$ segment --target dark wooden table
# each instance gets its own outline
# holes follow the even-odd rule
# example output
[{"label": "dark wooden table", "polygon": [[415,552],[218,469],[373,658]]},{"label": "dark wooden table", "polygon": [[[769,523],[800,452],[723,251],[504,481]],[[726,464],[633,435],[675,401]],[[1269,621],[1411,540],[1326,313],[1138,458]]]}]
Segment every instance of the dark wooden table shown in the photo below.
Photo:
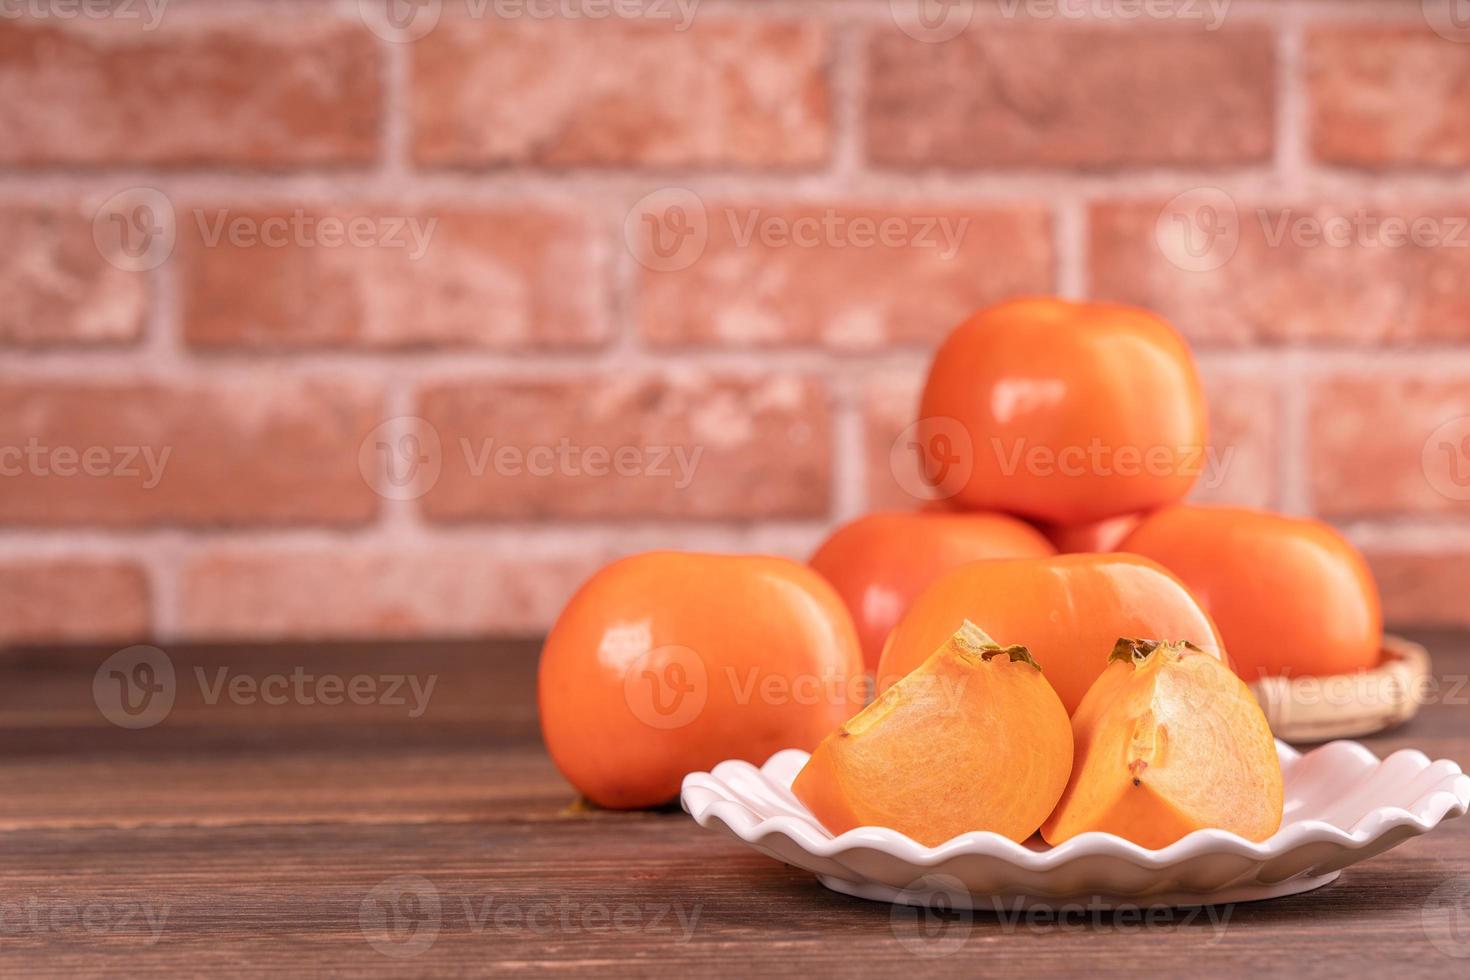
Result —
[{"label": "dark wooden table", "polygon": [[[97,671],[113,650],[11,650],[0,653],[0,975],[427,974],[602,971],[640,974],[906,974],[910,971],[1062,976],[1151,973],[1463,976],[1470,963],[1470,820],[1457,821],[1358,867],[1315,893],[1148,924],[1103,913],[1063,922],[1006,921],[993,914],[935,916],[923,924],[888,907],[830,893],[811,877],[698,828],[683,812],[611,813],[581,807],[540,746],[535,716],[533,641],[473,643],[174,648],[167,651],[178,694],[166,716],[127,715],[109,670]],[[1407,746],[1470,763],[1470,637],[1420,633],[1446,683],[1412,723],[1368,742],[1380,753]],[[420,712],[410,682],[396,676],[435,686]],[[162,680],[123,663],[123,675],[159,687]]]}]

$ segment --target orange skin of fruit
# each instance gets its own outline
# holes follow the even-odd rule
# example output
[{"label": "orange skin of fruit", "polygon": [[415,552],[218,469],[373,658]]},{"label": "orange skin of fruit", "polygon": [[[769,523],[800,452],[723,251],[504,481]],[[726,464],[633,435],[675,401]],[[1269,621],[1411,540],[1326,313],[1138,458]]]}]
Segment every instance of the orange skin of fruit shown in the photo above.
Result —
[{"label": "orange skin of fruit", "polygon": [[1254,841],[1263,841],[1279,828],[1283,811],[1284,785],[1274,739],[1262,711],[1244,683],[1217,658],[1171,645],[1150,655],[1141,663],[1111,661],[1090,689],[1072,719],[1075,747],[1073,772],[1060,801],[1041,829],[1044,840],[1055,846],[1087,831],[1115,834],[1149,849],[1163,848],[1195,830],[1217,827]]},{"label": "orange skin of fruit", "polygon": [[1235,668],[1247,682],[1272,675],[1315,676],[1354,672],[1374,667],[1381,659],[1382,615],[1379,594],[1368,565],[1360,553],[1333,528],[1318,521],[1238,508],[1188,505],[1167,508],[1147,518],[1123,543],[1124,549],[1153,558],[1183,580],[1215,620]]},{"label": "orange skin of fruit", "polygon": [[855,631],[839,596],[815,571],[797,562],[775,557],[652,552],[619,560],[597,572],[572,598],[547,636],[539,664],[538,699],[543,738],[554,763],[572,784],[594,804],[628,810],[662,805],[677,796],[683,776],[733,757],[760,764],[781,748],[814,748],[821,738],[863,706],[863,664]]},{"label": "orange skin of fruit", "polygon": [[1167,322],[1145,310],[1115,304],[1077,303],[1055,298],[1025,298],[981,310],[952,331],[935,356],[922,394],[918,443],[924,447],[926,474],[942,488],[947,447],[955,446],[956,423],[969,437],[969,447],[949,451],[949,458],[969,458],[973,464],[967,480],[958,487],[952,502],[965,508],[1003,511],[1058,525],[1083,524],[1181,501],[1197,478],[1207,437],[1206,405],[1197,369],[1185,342]]},{"label": "orange skin of fruit", "polygon": [[1008,515],[985,513],[894,512],[869,514],[837,529],[815,552],[809,563],[837,589],[852,616],[860,637],[866,669],[876,670],[885,639],[915,596],[946,570],[977,559],[1005,557],[1048,557],[1056,552],[1039,531]]},{"label": "orange skin of fruit", "polygon": [[1118,550],[1120,544],[1142,520],[1144,515],[1129,514],[1080,525],[1043,525],[1039,528],[1060,554],[1111,552]]},{"label": "orange skin of fruit", "polygon": [[1072,766],[1073,740],[1067,712],[1037,666],[1001,653],[985,659],[970,646],[950,640],[914,671],[821,743],[793,783],[792,791],[832,835],[863,826],[888,826],[929,847],[970,831],[992,831],[1019,843],[1030,837],[1053,809],[1067,783]]},{"label": "orange skin of fruit", "polygon": [[1164,636],[1187,640],[1218,656],[1222,648],[1214,624],[1182,584],[1158,564],[1133,554],[1070,554],[1047,559],[993,559],[974,562],[949,571],[916,598],[886,644],[876,676],[880,692],[914,668],[952,632],[954,625],[968,618],[1000,644],[1024,644],[1041,665],[1069,713],[1075,711],[1084,694],[1104,668],[1106,655],[1120,636]]}]

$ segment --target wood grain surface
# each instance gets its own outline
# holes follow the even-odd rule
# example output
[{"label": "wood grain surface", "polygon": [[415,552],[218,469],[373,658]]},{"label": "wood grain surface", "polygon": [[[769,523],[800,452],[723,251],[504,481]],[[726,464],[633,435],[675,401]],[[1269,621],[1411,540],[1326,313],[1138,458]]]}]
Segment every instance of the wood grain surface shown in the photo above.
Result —
[{"label": "wood grain surface", "polygon": [[[1290,898],[1153,919],[1078,909],[1064,920],[966,913],[921,915],[828,892],[811,877],[698,828],[682,812],[610,813],[579,806],[541,748],[535,718],[534,641],[477,643],[177,648],[166,650],[173,706],[147,727],[121,728],[114,692],[114,650],[9,650],[0,662],[0,975],[449,975],[520,971],[538,974],[690,975],[1130,975],[1463,976],[1470,965],[1470,820],[1457,821],[1345,873],[1324,890]],[[1434,653],[1438,683],[1412,723],[1367,741],[1380,754],[1405,746],[1470,763],[1470,637],[1411,632]]]}]

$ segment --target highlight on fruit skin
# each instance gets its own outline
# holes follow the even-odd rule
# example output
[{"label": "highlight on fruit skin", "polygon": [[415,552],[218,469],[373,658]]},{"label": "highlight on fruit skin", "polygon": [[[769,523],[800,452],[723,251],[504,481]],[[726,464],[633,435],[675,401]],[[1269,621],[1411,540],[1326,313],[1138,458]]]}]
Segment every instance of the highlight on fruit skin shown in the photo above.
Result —
[{"label": "highlight on fruit skin", "polygon": [[1064,794],[1040,832],[1054,847],[1079,834],[1094,831],[1114,834],[1150,849],[1163,848],[1197,829],[1218,828],[1259,843],[1280,829],[1284,796],[1283,779],[1273,736],[1262,711],[1246,686],[1225,663],[1188,642],[1120,638],[1072,719],[1076,762]]},{"label": "highlight on fruit skin", "polygon": [[792,785],[792,792],[834,836],[861,826],[886,826],[930,847],[969,831],[992,831],[1019,843],[1031,836],[1054,807],[1068,781],[1074,747],[1066,710],[1025,646],[1001,646],[967,620],[926,661],[821,742]]}]

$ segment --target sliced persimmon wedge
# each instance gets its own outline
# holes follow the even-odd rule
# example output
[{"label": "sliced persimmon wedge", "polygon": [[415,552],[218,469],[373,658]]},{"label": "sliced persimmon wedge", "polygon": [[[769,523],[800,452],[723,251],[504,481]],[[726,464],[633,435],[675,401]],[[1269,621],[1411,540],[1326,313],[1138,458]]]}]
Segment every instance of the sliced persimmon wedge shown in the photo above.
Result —
[{"label": "sliced persimmon wedge", "polygon": [[999,645],[968,620],[934,654],[820,743],[792,785],[793,792],[833,835],[862,826],[889,827],[932,847],[968,831],[993,831],[1019,843],[1032,835],[1055,806],[1071,771],[1073,742],[1066,709],[1025,647]]},{"label": "sliced persimmon wedge", "polygon": [[1161,848],[1198,829],[1219,828],[1259,842],[1279,829],[1283,807],[1283,780],[1274,740],[1262,711],[1246,685],[1221,660],[1189,643],[1119,638],[1103,673],[1088,690],[1072,719],[1075,747],[1075,766],[1061,801],[1042,827],[1043,838],[1054,846],[1088,830],[1115,834],[1147,848]]}]

